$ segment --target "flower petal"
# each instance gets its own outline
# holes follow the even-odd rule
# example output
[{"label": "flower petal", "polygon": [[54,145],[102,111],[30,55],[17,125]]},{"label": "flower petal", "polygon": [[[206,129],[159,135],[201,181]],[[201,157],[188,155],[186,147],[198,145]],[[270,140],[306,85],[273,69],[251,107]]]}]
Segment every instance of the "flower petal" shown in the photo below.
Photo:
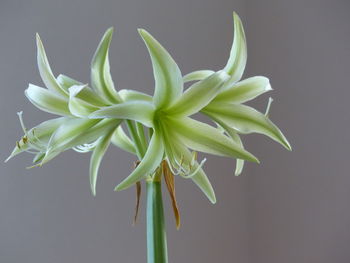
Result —
[{"label": "flower petal", "polygon": [[234,11],[233,15],[234,23],[234,36],[232,45],[230,53],[229,59],[224,69],[231,77],[230,82],[232,83],[240,80],[243,74],[246,65],[247,57],[247,51],[246,40],[244,31],[242,23],[238,15]]},{"label": "flower petal", "polygon": [[92,87],[103,97],[112,103],[117,103],[121,101],[119,96],[114,87],[113,81],[110,72],[110,68],[108,56],[110,43],[112,38],[113,32],[113,28],[109,28],[105,33],[101,40],[93,57],[91,64],[91,77]]},{"label": "flower petal", "polygon": [[69,88],[69,93],[70,95],[69,100],[69,104],[68,104],[70,112],[75,116],[80,117],[85,117],[87,116],[93,112],[99,109],[99,108],[89,103],[84,100],[79,98],[78,96],[83,90],[88,88],[87,85],[82,85],[76,86],[78,85],[73,85],[73,86]]},{"label": "flower petal", "polygon": [[177,115],[188,116],[194,114],[198,112],[212,101],[212,100],[220,91],[220,90],[228,76],[224,71],[220,71],[213,74],[205,79],[201,81],[197,82],[187,89],[184,93],[166,112],[173,115]]},{"label": "flower petal", "polygon": [[[243,144],[238,134],[235,129],[232,128],[224,123],[220,123],[217,125],[220,125],[227,134],[231,137],[234,142],[238,144],[243,148]],[[240,159],[237,159],[236,162],[235,176],[239,176],[242,173],[244,165],[244,160]]]},{"label": "flower petal", "polygon": [[42,79],[45,85],[48,89],[56,92],[61,95],[66,96],[67,96],[68,93],[63,89],[57,81],[53,74],[48,61],[44,47],[40,38],[39,34],[36,34],[37,54],[37,60],[39,72]]},{"label": "flower petal", "polygon": [[276,125],[271,122],[268,117],[252,108],[244,105],[213,103],[209,107],[204,109],[203,113],[207,115],[216,121],[223,122],[239,131],[243,133],[260,133],[265,135],[278,142],[283,145],[286,149],[291,150],[291,147],[288,141]]},{"label": "flower petal", "polygon": [[60,115],[71,115],[69,110],[68,107],[68,102],[66,98],[46,89],[42,88],[32,84],[29,84],[29,87],[25,90],[25,94],[26,96],[30,101],[30,102],[38,108],[44,111],[55,114]]},{"label": "flower petal", "polygon": [[202,80],[208,77],[214,73],[215,73],[214,71],[210,70],[197,70],[199,71],[194,71],[185,75],[183,78],[183,81],[184,83],[192,81],[197,81]]},{"label": "flower petal", "polygon": [[95,197],[96,193],[96,185],[99,167],[101,162],[104,155],[107,150],[111,140],[112,135],[114,131],[115,130],[111,130],[111,131],[103,136],[99,139],[97,144],[93,151],[92,155],[91,156],[89,174],[90,172],[90,184],[92,193]]},{"label": "flower petal", "polygon": [[103,108],[90,114],[89,118],[99,119],[104,118],[110,118],[127,119],[136,121],[141,123],[149,127],[153,127],[153,119],[155,110],[153,104],[147,102],[141,101],[130,101],[124,102],[119,104]]},{"label": "flower petal", "polygon": [[125,189],[131,186],[138,181],[154,172],[161,162],[163,158],[164,151],[164,147],[161,138],[160,134],[158,132],[154,132],[145,155],[139,164],[131,174],[118,185],[115,189],[117,191]]},{"label": "flower petal", "polygon": [[203,169],[200,169],[196,174],[191,177],[192,181],[198,186],[210,201],[210,202],[214,204],[216,203],[216,199],[214,190],[208,178]]},{"label": "flower petal", "polygon": [[94,141],[103,135],[114,129],[118,127],[122,120],[109,119],[101,120],[79,119],[74,118],[70,118],[65,121],[55,132],[52,136],[49,142],[48,149],[46,153],[45,157],[42,161],[42,165],[55,157],[59,154],[64,151],[80,145],[90,143]]},{"label": "flower petal", "polygon": [[126,134],[121,126],[117,126],[119,127],[115,130],[111,139],[111,142],[117,146],[125,151],[130,152],[128,153],[136,154],[136,151],[134,143],[131,140]]},{"label": "flower petal", "polygon": [[194,150],[221,156],[231,157],[244,159],[249,161],[258,162],[258,160],[250,153],[224,135],[217,129],[209,125],[192,119],[187,117],[182,119],[172,119],[172,126],[175,132],[180,135],[185,145]]},{"label": "flower petal", "polygon": [[262,94],[271,90],[272,90],[270,83],[268,78],[261,76],[255,76],[233,84],[232,86],[227,88],[218,94],[212,102],[233,103],[243,103],[253,99]]},{"label": "flower petal", "polygon": [[182,75],[180,70],[176,63],[170,55],[160,43],[155,39],[146,31],[142,29],[138,29],[139,33],[143,39],[147,47],[152,60],[153,70],[155,81],[155,90],[153,99],[157,109],[166,107],[171,106],[172,102],[181,96],[183,90],[183,86]]},{"label": "flower petal", "polygon": [[56,79],[56,80],[61,87],[68,93],[70,92],[68,90],[71,86],[76,85],[82,85],[84,84],[67,76],[63,74],[60,74]]},{"label": "flower petal", "polygon": [[154,101],[153,100],[153,98],[147,94],[137,91],[125,89],[123,89],[118,92],[120,96],[123,101],[136,100],[150,102]]}]

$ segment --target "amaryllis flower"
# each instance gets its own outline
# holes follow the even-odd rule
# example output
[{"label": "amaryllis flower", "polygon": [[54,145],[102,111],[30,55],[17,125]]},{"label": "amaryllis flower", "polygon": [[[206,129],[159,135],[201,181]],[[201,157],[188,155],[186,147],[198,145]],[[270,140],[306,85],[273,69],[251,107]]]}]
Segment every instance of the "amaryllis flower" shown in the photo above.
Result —
[{"label": "amaryllis flower", "polygon": [[147,150],[135,170],[115,188],[121,190],[129,187],[144,178],[150,177],[165,158],[171,170],[175,174],[192,179],[204,192],[211,201],[215,202],[214,192],[202,168],[203,162],[198,163],[196,159],[196,152],[192,152],[188,149],[196,151],[257,162],[257,159],[240,145],[224,134],[217,128],[189,117],[199,112],[215,98],[229,78],[228,74],[223,71],[216,72],[189,87],[184,93],[183,88],[183,79],[180,69],[169,54],[147,31],[140,28],[139,32],[145,43],[150,54],[153,66],[155,82],[155,89],[153,97],[145,96],[131,100],[101,109],[93,113],[88,117],[102,119],[109,118],[133,120],[152,129],[152,135]]},{"label": "amaryllis flower", "polygon": [[72,79],[64,75],[60,75],[56,78],[52,72],[42,43],[38,34],[37,37],[37,60],[40,75],[46,88],[42,88],[31,83],[25,91],[25,95],[33,105],[42,110],[56,115],[60,115],[61,117],[46,121],[29,130],[25,128],[22,118],[22,113],[19,114],[22,127],[25,135],[18,141],[11,155],[7,160],[22,152],[29,152],[35,154],[34,165],[41,165],[52,159],[65,150],[72,149],[81,152],[93,151],[91,158],[90,169],[90,176],[92,192],[95,193],[95,189],[97,173],[102,157],[111,141],[120,146],[130,150],[130,143],[121,127],[119,126],[122,120],[110,119],[99,120],[86,118],[90,113],[100,108],[123,101],[114,88],[113,82],[109,71],[108,50],[112,36],[113,30],[111,27],[104,35],[97,49],[92,61],[91,68],[91,79],[92,89],[87,85]]},{"label": "amaryllis flower", "polygon": [[[155,82],[155,89],[153,97],[145,95],[136,96],[127,102],[104,108],[91,114],[90,118],[111,118],[132,120],[151,128],[153,132],[149,145],[139,165],[126,179],[117,186],[115,190],[122,190],[132,185],[136,182],[151,175],[165,158],[172,172],[186,178],[191,178],[204,192],[211,201],[215,202],[214,192],[202,168],[204,161],[197,163],[195,151],[235,158],[237,162],[235,174],[240,175],[245,160],[257,162],[256,158],[244,149],[239,135],[254,132],[266,135],[290,149],[290,145],[280,130],[268,119],[267,112],[263,114],[248,106],[242,104],[272,89],[267,77],[257,76],[241,81],[247,59],[246,42],[243,27],[238,15],[234,13],[234,38],[229,59],[226,66],[221,71],[201,70],[190,73],[183,77],[179,68],[171,56],[147,31],[140,28],[139,32],[147,47],[152,60]],[[210,117],[218,127],[214,127],[189,117],[199,112],[201,112]],[[189,81],[197,81],[191,86],[183,92],[183,84]]]}]

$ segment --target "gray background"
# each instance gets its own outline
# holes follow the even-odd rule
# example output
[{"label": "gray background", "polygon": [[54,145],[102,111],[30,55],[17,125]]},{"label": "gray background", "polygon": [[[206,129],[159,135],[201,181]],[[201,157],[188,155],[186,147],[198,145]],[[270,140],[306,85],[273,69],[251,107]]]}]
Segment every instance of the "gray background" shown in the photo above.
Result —
[{"label": "gray background", "polygon": [[[30,127],[48,118],[48,114],[39,111],[26,100],[23,93],[29,82],[42,85],[36,67],[34,32],[40,32],[55,74],[64,73],[85,82],[89,82],[89,65],[91,57],[104,30],[110,26],[116,26],[116,32],[110,51],[112,75],[119,88],[131,88],[153,93],[152,71],[147,52],[136,31],[137,26],[147,28],[172,54],[184,73],[201,68],[219,69],[225,64],[231,43],[232,29],[231,12],[235,9],[243,19],[248,39],[248,66],[245,76],[266,75],[271,79],[274,100],[271,117],[282,129],[294,147],[293,152],[287,152],[278,145],[261,136],[248,136],[245,146],[260,158],[262,165],[248,164],[242,177],[232,177],[233,161],[210,156],[205,168],[216,190],[218,203],[213,207],[190,181],[177,180],[177,190],[183,223],[181,230],[176,232],[168,198],[166,204],[170,262],[311,263],[350,263],[350,178],[348,170],[349,134],[349,74],[350,6],[348,1],[285,0],[249,1],[240,0],[222,1],[179,0],[175,1],[154,0],[150,1],[36,0],[0,0],[0,68],[1,90],[0,105],[1,113],[0,160],[5,158],[21,134],[16,112],[23,109],[26,124]],[[111,148],[103,161],[97,191],[97,198],[93,198],[89,192],[88,171],[89,154],[65,153],[41,168],[24,170],[33,156],[24,154],[5,165],[1,163],[0,198],[0,263],[78,262],[146,262],[144,202],[139,223],[136,227],[131,227],[135,198],[134,189],[115,193],[112,188],[130,172],[134,157],[115,148]],[[268,95],[252,103],[263,111]]]}]

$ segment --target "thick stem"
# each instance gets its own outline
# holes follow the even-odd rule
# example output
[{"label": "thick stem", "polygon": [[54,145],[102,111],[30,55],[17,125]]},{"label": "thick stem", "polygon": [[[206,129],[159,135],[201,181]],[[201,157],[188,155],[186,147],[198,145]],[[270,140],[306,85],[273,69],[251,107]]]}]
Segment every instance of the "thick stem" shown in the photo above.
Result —
[{"label": "thick stem", "polygon": [[164,216],[162,196],[161,185],[161,181],[156,179],[151,181],[147,181],[147,263],[168,263],[167,247],[166,234]]}]

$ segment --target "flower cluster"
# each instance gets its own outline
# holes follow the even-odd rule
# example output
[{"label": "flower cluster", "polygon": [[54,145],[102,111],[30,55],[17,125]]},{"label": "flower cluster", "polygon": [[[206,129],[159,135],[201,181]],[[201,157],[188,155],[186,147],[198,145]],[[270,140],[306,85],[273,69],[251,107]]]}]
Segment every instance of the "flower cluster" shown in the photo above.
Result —
[{"label": "flower cluster", "polygon": [[[111,143],[137,156],[139,163],[132,173],[116,186],[116,190],[126,189],[143,179],[152,179],[165,160],[172,174],[193,180],[211,201],[215,203],[215,193],[202,167],[206,159],[197,161],[197,152],[213,154],[237,159],[235,175],[240,175],[245,161],[259,162],[257,158],[245,149],[240,138],[240,134],[261,133],[278,142],[290,150],[290,145],[280,130],[268,119],[268,112],[261,113],[250,107],[242,104],[272,89],[267,77],[257,76],[241,80],[247,59],[246,40],[240,18],[234,12],[234,36],[230,55],[226,65],[221,71],[199,70],[183,76],[177,64],[161,44],[145,30],[139,28],[139,33],[147,48],[151,58],[155,82],[155,88],[153,96],[132,90],[115,90],[110,71],[108,53],[113,31],[112,27],[106,31],[94,55],[91,65],[91,86],[72,79],[64,75],[54,76],[50,67],[42,42],[37,34],[37,59],[40,75],[46,88],[30,84],[25,94],[32,104],[44,111],[61,116],[41,123],[30,130],[26,130],[20,113],[20,119],[24,134],[8,159],[24,151],[34,153],[34,166],[41,165],[49,161],[64,151],[71,149],[81,152],[92,151],[90,166],[90,181],[93,194],[95,194],[97,176],[100,163],[107,149]],[[200,112],[210,118],[214,125],[210,125],[192,118],[192,115]],[[185,82],[193,82],[188,88],[184,90]]]}]

